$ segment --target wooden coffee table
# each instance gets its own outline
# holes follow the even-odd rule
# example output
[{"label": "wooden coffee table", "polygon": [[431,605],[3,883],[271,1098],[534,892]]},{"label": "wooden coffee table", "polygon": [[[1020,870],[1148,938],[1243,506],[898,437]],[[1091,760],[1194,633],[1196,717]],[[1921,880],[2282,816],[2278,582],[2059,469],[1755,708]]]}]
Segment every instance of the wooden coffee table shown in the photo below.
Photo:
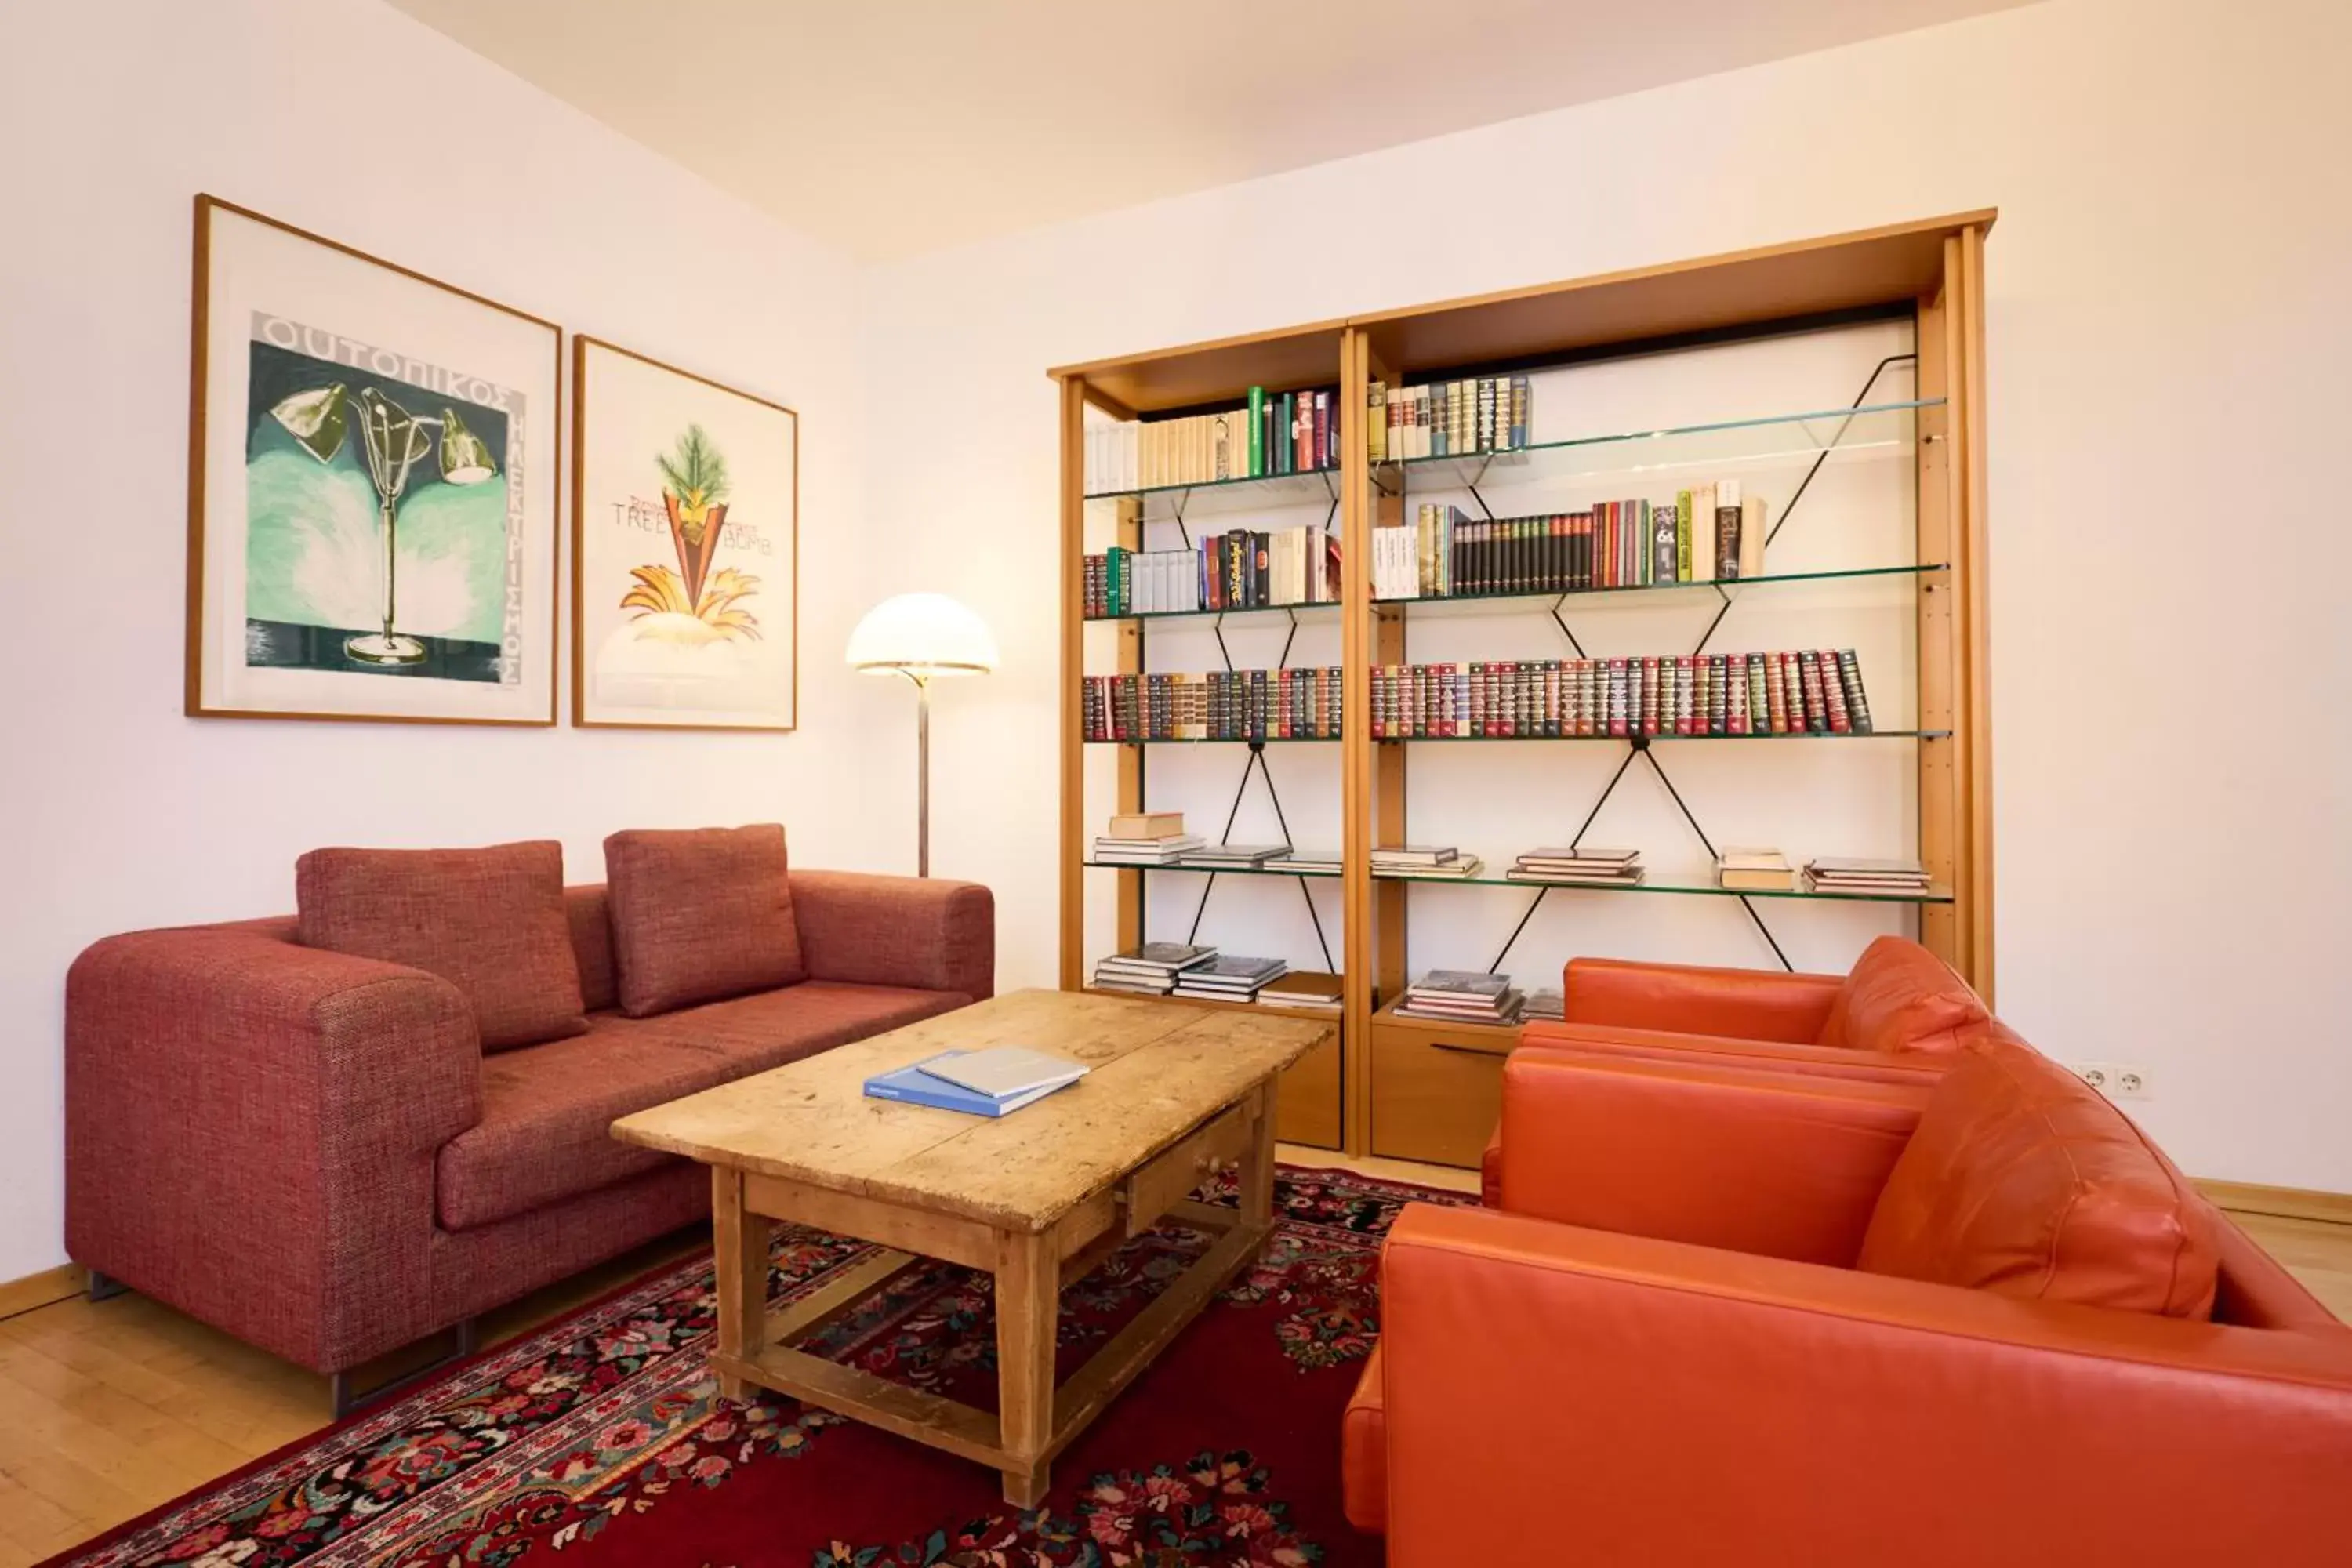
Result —
[{"label": "wooden coffee table", "polygon": [[[711,1168],[719,1322],[710,1363],[730,1397],[755,1384],[1000,1469],[1008,1502],[1034,1507],[1047,1490],[1049,1464],[1254,1256],[1271,1226],[1276,1076],[1334,1032],[1327,1020],[1034,989],[1013,993],[626,1117],[612,1125],[614,1137],[700,1160]],[[993,1272],[1000,1393],[995,1415],[804,1352],[794,1344],[925,1257]],[[1163,1216],[1214,1235],[1211,1247],[1067,1381],[1055,1385],[1058,1289]],[[862,1097],[863,1079],[946,1049],[1024,1044],[1087,1063],[1094,1070],[1071,1088],[998,1121]],[[790,1221],[880,1244],[883,1248],[779,1311],[765,1310],[770,1220]],[[1190,1200],[1193,1187],[1227,1163],[1239,1164],[1239,1210]]]}]

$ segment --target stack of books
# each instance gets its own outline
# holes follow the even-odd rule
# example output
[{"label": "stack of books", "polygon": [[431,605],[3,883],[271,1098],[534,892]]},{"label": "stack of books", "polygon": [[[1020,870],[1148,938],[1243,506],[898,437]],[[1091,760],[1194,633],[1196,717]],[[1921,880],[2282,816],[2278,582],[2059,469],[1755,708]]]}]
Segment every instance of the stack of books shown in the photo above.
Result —
[{"label": "stack of books", "polygon": [[1340,852],[1336,850],[1321,850],[1294,851],[1268,862],[1266,868],[1307,875],[1339,875],[1344,870]]},{"label": "stack of books", "polygon": [[1174,990],[1179,976],[1186,971],[1213,961],[1217,955],[1214,947],[1176,942],[1150,942],[1097,961],[1092,984],[1098,989],[1149,994],[1165,994]]},{"label": "stack of books", "polygon": [[1543,990],[1528,994],[1522,1010],[1522,1018],[1528,1019],[1560,1021],[1564,1019],[1564,994],[1558,990]]},{"label": "stack of books", "polygon": [[1371,869],[1374,876],[1468,879],[1476,875],[1482,863],[1476,856],[1465,856],[1454,847],[1406,846],[1374,848],[1371,853]]},{"label": "stack of books", "polygon": [[1807,878],[1813,890],[1823,892],[1915,893],[1927,891],[1930,882],[1925,868],[1916,860],[1817,857],[1806,866]]},{"label": "stack of books", "polygon": [[1090,1070],[1085,1064],[1023,1047],[998,1047],[978,1051],[950,1049],[911,1065],[867,1079],[863,1087],[865,1096],[991,1117],[1003,1117],[1074,1083]]},{"label": "stack of books", "polygon": [[1525,1002],[1522,994],[1510,986],[1509,976],[1472,972],[1433,970],[1409,986],[1395,1011],[1397,1016],[1427,1021],[1508,1025],[1518,1022]]},{"label": "stack of books", "polygon": [[1155,866],[1173,865],[1186,854],[1200,849],[1204,842],[1200,836],[1185,833],[1181,812],[1121,814],[1111,818],[1106,832],[1094,839],[1093,860],[1123,865]]},{"label": "stack of books", "polygon": [[1187,854],[1181,863],[1188,868],[1254,871],[1290,853],[1290,847],[1286,844],[1258,845],[1238,845],[1225,844],[1202,847]]},{"label": "stack of books", "polygon": [[1281,960],[1226,954],[1179,973],[1172,994],[1177,996],[1245,1003],[1255,1001],[1265,985],[1287,973],[1287,965]]},{"label": "stack of books", "polygon": [[1540,847],[1521,854],[1505,876],[1511,881],[1617,886],[1640,884],[1644,875],[1638,849],[1570,847]]},{"label": "stack of books", "polygon": [[1256,995],[1260,1005],[1336,1015],[1342,1006],[1342,982],[1339,976],[1331,974],[1289,973],[1265,985]]},{"label": "stack of books", "polygon": [[1717,867],[1717,884],[1726,889],[1747,891],[1786,891],[1794,888],[1794,870],[1788,860],[1777,847],[1724,847],[1718,854]]}]

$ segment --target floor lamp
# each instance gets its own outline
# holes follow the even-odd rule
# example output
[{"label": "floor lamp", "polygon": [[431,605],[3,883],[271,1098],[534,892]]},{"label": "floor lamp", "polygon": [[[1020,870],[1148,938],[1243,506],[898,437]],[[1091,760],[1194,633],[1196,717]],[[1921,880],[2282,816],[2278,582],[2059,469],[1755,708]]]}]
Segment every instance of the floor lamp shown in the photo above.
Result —
[{"label": "floor lamp", "polygon": [[991,673],[999,660],[996,644],[986,625],[971,610],[941,594],[918,593],[893,596],[870,609],[853,631],[847,648],[847,661],[861,673],[901,676],[910,680],[918,689],[919,876],[929,876],[929,684],[932,679]]}]

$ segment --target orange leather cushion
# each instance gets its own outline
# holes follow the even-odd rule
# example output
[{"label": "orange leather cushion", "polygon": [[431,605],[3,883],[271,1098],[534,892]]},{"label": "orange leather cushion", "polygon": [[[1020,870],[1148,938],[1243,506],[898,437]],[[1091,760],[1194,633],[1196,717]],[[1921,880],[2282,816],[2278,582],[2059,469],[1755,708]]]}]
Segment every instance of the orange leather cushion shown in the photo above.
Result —
[{"label": "orange leather cushion", "polygon": [[2204,1320],[2213,1310],[2219,1245],[2207,1206],[2126,1118],[2067,1071],[2021,1044],[1991,1039],[1961,1056],[1939,1082],[1877,1203],[1855,1267],[1862,1270],[1975,1289],[2015,1297]]},{"label": "orange leather cushion", "polygon": [[1835,998],[1818,1044],[1827,1047],[1888,1052],[1949,1053],[1962,1048],[1964,1031],[1989,1017],[1983,1005],[1959,976],[1920,944],[1892,935],[1875,939],[1860,957]]},{"label": "orange leather cushion", "polygon": [[1374,1534],[1385,1531],[1387,1508],[1386,1441],[1381,1347],[1376,1343],[1342,1417],[1343,1501],[1346,1517],[1358,1529]]}]

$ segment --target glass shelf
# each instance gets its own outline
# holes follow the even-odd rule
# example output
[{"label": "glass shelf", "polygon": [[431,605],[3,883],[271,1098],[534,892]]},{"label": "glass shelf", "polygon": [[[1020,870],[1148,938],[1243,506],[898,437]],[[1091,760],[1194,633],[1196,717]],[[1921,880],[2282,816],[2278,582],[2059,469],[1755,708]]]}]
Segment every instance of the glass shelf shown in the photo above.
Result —
[{"label": "glass shelf", "polygon": [[[1083,498],[1088,502],[1131,498],[1142,500],[1154,521],[1164,521],[1179,513],[1187,518],[1312,504],[1329,507],[1339,495],[1340,469],[1333,467],[1301,471],[1119,490],[1091,491]],[[1163,499],[1165,505],[1153,506],[1154,498]]]},{"label": "glass shelf", "polygon": [[1138,865],[1130,863],[1088,859],[1081,863],[1089,868],[1118,870],[1174,871],[1202,875],[1242,875],[1338,879],[1342,873],[1335,870],[1305,870],[1290,868],[1278,864],[1252,866],[1211,866],[1171,864]]},{"label": "glass shelf", "polygon": [[1405,489],[1431,490],[1701,469],[1791,463],[1832,452],[1844,458],[1892,458],[1913,451],[1917,411],[1942,405],[1943,399],[1927,399],[1570,439],[1500,451],[1439,457],[1387,459],[1375,466],[1375,478],[1392,489],[1399,477]]},{"label": "glass shelf", "polygon": [[1458,885],[1601,893],[1633,893],[1880,903],[1941,904],[1954,901],[1949,889],[1934,886],[1921,891],[1824,891],[1806,887],[1801,875],[1795,888],[1771,890],[1731,889],[1714,885],[1649,880],[1630,884],[1598,884],[1587,882],[1523,880],[1507,878],[1492,862],[1474,877],[1453,877],[1409,872],[1373,872],[1374,880],[1435,885]]},{"label": "glass shelf", "polygon": [[[1937,904],[1953,902],[1949,889],[1933,886],[1917,892],[1816,890],[1802,885],[1777,890],[1730,889],[1713,885],[1645,880],[1630,886],[1565,881],[1541,882],[1508,879],[1496,870],[1483,870],[1478,876],[1462,877],[1408,872],[1373,871],[1373,880],[1452,885],[1612,893],[1647,893],[1669,895],[1817,900],[1825,901]],[[1185,872],[1196,875],[1243,875],[1337,879],[1341,874],[1335,871],[1290,869],[1276,864],[1250,867],[1145,865],[1088,859],[1082,862],[1087,868],[1127,871]]]},{"label": "glass shelf", "polygon": [[[1522,605],[1598,597],[1681,594],[1722,589],[1728,596],[1739,589],[1768,584],[1913,576],[1948,570],[1944,563],[1866,567],[1764,574],[1748,578],[1574,590],[1551,589],[1504,594],[1437,595],[1373,599],[1374,611],[1391,606],[1419,607],[1423,612],[1502,613]],[[1336,613],[1342,607],[1337,602],[1219,609],[1128,613],[1122,616],[1090,616],[1088,623],[1268,615]]]},{"label": "glass shelf", "polygon": [[1437,736],[1374,736],[1374,744],[1409,744],[1486,742],[1547,743],[1644,741],[1652,743],[1664,742],[1747,742],[1863,741],[1883,739],[1936,740],[1950,737],[1949,730],[1875,730],[1868,731],[1794,731],[1786,733],[1706,734],[1654,733],[1644,736],[1596,734],[1589,736],[1481,735]]}]

